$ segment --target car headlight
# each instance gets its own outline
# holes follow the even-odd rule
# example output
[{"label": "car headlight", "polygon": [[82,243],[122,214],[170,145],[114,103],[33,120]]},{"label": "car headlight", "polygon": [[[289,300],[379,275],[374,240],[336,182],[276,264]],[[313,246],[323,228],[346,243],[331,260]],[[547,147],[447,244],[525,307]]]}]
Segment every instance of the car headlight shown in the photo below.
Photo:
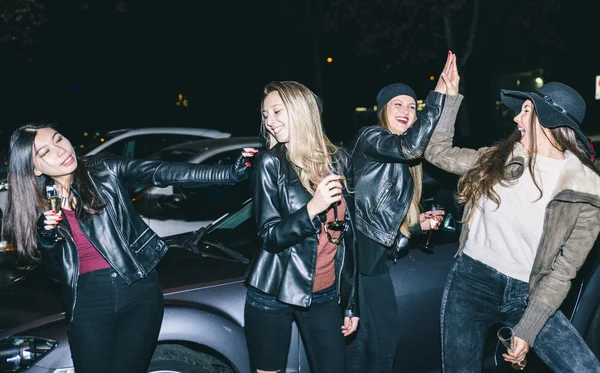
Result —
[{"label": "car headlight", "polygon": [[42,358],[46,354],[52,350],[58,345],[57,341],[35,337],[21,337],[17,336],[8,338],[0,342],[0,372],[19,372],[29,367]]}]

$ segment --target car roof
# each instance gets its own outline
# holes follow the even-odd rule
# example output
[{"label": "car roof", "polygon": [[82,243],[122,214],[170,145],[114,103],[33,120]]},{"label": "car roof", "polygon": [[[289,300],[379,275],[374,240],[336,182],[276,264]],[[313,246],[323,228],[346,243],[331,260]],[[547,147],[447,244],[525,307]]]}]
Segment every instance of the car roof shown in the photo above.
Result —
[{"label": "car roof", "polygon": [[177,150],[193,152],[196,154],[187,161],[189,162],[196,162],[200,158],[205,158],[212,155],[212,154],[230,150],[240,149],[244,147],[262,147],[263,145],[260,136],[241,136],[239,137],[235,137],[197,140],[174,145],[161,150],[148,157],[151,159],[163,159],[157,156],[158,154]]},{"label": "car roof", "polygon": [[138,136],[153,134],[167,134],[184,135],[197,136],[207,138],[229,138],[231,133],[219,131],[214,129],[185,127],[153,127],[149,128],[129,129],[120,129],[107,132],[108,136],[115,136],[96,147],[87,153],[87,155],[93,155],[103,150],[113,144],[123,139]]}]

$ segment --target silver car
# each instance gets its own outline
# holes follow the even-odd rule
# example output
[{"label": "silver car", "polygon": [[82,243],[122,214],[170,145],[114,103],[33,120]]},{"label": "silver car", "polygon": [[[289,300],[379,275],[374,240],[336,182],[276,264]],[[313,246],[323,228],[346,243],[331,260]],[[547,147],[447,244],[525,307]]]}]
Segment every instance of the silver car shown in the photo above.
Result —
[{"label": "silver car", "polygon": [[[165,238],[170,248],[158,268],[165,298],[165,312],[157,348],[148,372],[250,373],[248,353],[244,331],[243,313],[246,291],[244,278],[253,256],[260,247],[252,211],[252,201],[248,200],[206,227]],[[441,372],[439,330],[439,311],[444,283],[458,245],[460,208],[454,202],[455,182],[439,179],[428,177],[424,178],[423,206],[427,209],[431,203],[445,205],[446,215],[442,227],[432,234],[433,252],[419,249],[425,237],[412,237],[404,250],[389,262],[397,300],[400,325],[400,345],[396,361],[396,371],[434,373]],[[67,323],[60,309],[57,291],[44,279],[43,272],[38,269],[25,279],[11,286],[0,288],[0,330],[4,319],[12,317],[15,324],[24,323],[0,334],[0,372],[73,373],[67,337]],[[600,251],[597,244],[575,281],[562,309],[596,354],[600,353]],[[287,373],[310,372],[302,341],[294,325],[286,369]],[[482,370],[487,373],[509,371],[501,356],[505,349],[498,342],[492,327]],[[527,372],[550,372],[531,352],[528,358]],[[46,317],[34,320],[36,312],[54,313]]]}]

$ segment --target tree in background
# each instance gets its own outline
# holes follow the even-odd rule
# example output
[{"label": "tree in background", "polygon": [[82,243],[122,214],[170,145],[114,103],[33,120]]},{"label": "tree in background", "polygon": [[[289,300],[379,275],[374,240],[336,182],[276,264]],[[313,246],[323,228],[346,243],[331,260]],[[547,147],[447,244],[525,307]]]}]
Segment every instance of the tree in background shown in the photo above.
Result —
[{"label": "tree in background", "polygon": [[[487,55],[481,61],[497,72],[521,70],[545,65],[558,53],[562,52],[565,46],[562,2],[558,0],[538,0],[532,1],[506,0],[500,1],[492,0],[334,0],[329,2],[329,9],[325,15],[328,32],[334,34],[341,32],[348,33],[348,29],[354,30],[355,39],[353,45],[354,54],[358,57],[379,60],[379,66],[383,74],[388,74],[400,66],[417,66],[429,63],[435,58],[439,58],[439,51],[445,47],[457,54],[461,81],[460,91],[467,96],[467,82],[471,79],[468,62],[474,54]],[[468,105],[463,104],[457,125],[457,136],[468,136],[470,132]]]}]

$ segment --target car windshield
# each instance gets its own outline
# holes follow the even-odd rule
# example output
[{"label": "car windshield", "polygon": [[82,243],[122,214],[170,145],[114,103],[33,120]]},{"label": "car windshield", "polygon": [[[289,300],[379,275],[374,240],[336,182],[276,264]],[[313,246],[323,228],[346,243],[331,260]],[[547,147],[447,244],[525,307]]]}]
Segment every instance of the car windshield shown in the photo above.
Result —
[{"label": "car windshield", "polygon": [[[255,222],[252,216],[252,212],[253,204],[251,200],[247,200],[239,209],[232,213],[225,215],[208,226],[197,231],[191,242],[192,250],[207,253],[215,252],[219,251],[229,257],[233,257],[238,261],[243,261],[247,262],[253,255],[259,246],[259,242]],[[227,253],[227,250],[235,251],[235,253]]]}]

